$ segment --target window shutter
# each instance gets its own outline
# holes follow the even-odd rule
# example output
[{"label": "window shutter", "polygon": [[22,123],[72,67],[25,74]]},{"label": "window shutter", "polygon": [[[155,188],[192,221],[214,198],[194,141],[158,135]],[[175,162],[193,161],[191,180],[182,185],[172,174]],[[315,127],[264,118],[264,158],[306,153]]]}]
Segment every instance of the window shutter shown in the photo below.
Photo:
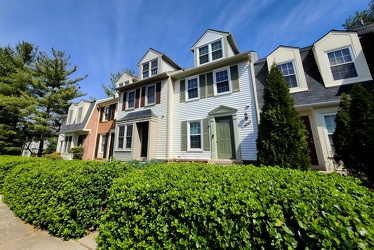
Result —
[{"label": "window shutter", "polygon": [[104,121],[103,120],[104,107],[101,107],[100,112],[100,122]]},{"label": "window shutter", "polygon": [[199,75],[200,89],[200,99],[206,98],[206,92],[205,88],[206,84],[205,78],[205,74],[201,74],[203,75]]},{"label": "window shutter", "polygon": [[160,104],[161,94],[161,82],[157,82],[159,83],[156,83],[156,104]]},{"label": "window shutter", "polygon": [[230,67],[231,80],[232,86],[232,92],[239,92],[240,90],[239,83],[238,70],[238,66],[236,65]]},{"label": "window shutter", "polygon": [[123,96],[122,107],[122,111],[125,111],[126,109],[126,100],[127,92],[123,92]]},{"label": "window shutter", "polygon": [[145,94],[146,90],[145,92],[145,87],[142,87],[141,92],[141,101],[140,106],[143,107],[145,106]]},{"label": "window shutter", "polygon": [[183,79],[184,80],[180,80],[180,102],[185,102],[185,80]]},{"label": "window shutter", "polygon": [[116,104],[112,104],[111,106],[110,104],[109,111],[109,120],[114,120],[114,116]]},{"label": "window shutter", "polygon": [[203,150],[206,151],[210,151],[210,141],[209,132],[209,128],[210,122],[209,124],[209,119],[204,119],[203,122]]},{"label": "window shutter", "polygon": [[135,97],[135,108],[139,108],[139,102],[140,92],[140,88],[138,88],[137,90],[136,88]]},{"label": "window shutter", "polygon": [[181,124],[181,151],[187,151],[187,121],[182,121]]},{"label": "window shutter", "polygon": [[207,96],[210,97],[212,97],[214,94],[213,78],[213,73],[211,72],[209,73],[207,73],[207,88],[208,92]]},{"label": "window shutter", "polygon": [[94,158],[97,158],[98,154],[98,150],[100,139],[100,135],[97,135],[96,145],[95,149],[95,153]]}]

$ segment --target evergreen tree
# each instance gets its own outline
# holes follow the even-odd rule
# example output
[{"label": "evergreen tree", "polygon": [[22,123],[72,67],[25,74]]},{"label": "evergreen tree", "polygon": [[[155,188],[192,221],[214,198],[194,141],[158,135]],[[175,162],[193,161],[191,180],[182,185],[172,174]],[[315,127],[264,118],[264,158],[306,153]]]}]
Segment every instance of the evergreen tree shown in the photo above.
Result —
[{"label": "evergreen tree", "polygon": [[85,95],[79,91],[79,86],[76,84],[87,77],[87,75],[71,79],[70,76],[75,73],[78,69],[75,64],[72,68],[68,68],[70,64],[69,62],[70,56],[65,54],[63,51],[57,51],[52,48],[52,58],[45,52],[40,52],[37,58],[36,71],[39,80],[37,88],[33,89],[38,99],[34,114],[30,117],[31,123],[29,129],[34,132],[34,140],[39,141],[39,145],[38,156],[41,156],[43,151],[44,141],[45,140],[55,136],[67,114],[70,105],[72,100]]},{"label": "evergreen tree", "polygon": [[20,154],[23,142],[26,138],[28,133],[26,116],[27,118],[30,113],[36,101],[32,93],[33,88],[36,84],[35,77],[35,60],[37,52],[37,47],[32,44],[25,42],[21,42],[16,45],[14,49],[9,46],[0,47],[0,154]]},{"label": "evergreen tree", "polygon": [[299,116],[294,107],[294,102],[289,93],[288,85],[279,69],[274,62],[267,77],[263,96],[264,104],[260,117],[259,129],[257,142],[258,160],[260,164],[273,166],[277,165],[284,168],[305,169],[309,169],[310,165],[309,155],[306,137],[307,133]]},{"label": "evergreen tree", "polygon": [[358,84],[355,84],[351,93],[351,100],[343,96],[336,118],[336,128],[334,132],[333,139],[335,150],[334,160],[338,162],[343,162],[344,166],[349,172],[350,175],[360,177],[372,184],[374,183],[374,169],[373,165],[374,139],[374,95],[369,93],[365,88]]},{"label": "evergreen tree", "polygon": [[110,82],[111,83],[107,86],[106,87],[103,83],[102,86],[105,93],[108,97],[115,96],[116,84],[117,82],[123,74],[124,73],[128,74],[130,76],[134,76],[135,72],[136,71],[127,68],[126,69],[122,69],[122,71],[118,71],[117,73],[111,73]]}]

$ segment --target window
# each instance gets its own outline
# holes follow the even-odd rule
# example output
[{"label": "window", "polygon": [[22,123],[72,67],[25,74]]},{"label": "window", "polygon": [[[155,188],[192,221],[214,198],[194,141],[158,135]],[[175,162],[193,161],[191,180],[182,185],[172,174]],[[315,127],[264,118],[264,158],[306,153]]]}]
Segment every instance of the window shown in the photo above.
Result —
[{"label": "window", "polygon": [[108,121],[109,119],[109,107],[105,107],[104,110],[104,120]]},{"label": "window", "polygon": [[218,59],[221,58],[222,58],[222,46],[221,41],[216,41],[218,42],[215,42],[211,44],[212,54],[212,59],[213,61]]},{"label": "window", "polygon": [[187,100],[198,98],[199,94],[198,82],[197,78],[193,78],[191,79],[187,79]]},{"label": "window", "polygon": [[132,91],[128,93],[128,109],[134,108],[135,104],[135,91]]},{"label": "window", "polygon": [[150,85],[152,86],[148,86],[147,89],[147,104],[154,104],[155,102],[155,94],[156,90],[155,92],[156,88],[155,85]]},{"label": "window", "polygon": [[86,134],[84,135],[79,135],[78,137],[78,141],[77,146],[82,146],[84,143],[87,136]]},{"label": "window", "polygon": [[132,138],[133,126],[134,125],[130,124],[125,127],[127,127],[126,136],[126,149],[131,149],[132,143]]},{"label": "window", "polygon": [[218,40],[208,45],[198,48],[199,54],[199,65],[201,65],[205,63],[219,59],[223,57],[222,45],[222,41],[220,40]]},{"label": "window", "polygon": [[216,94],[227,93],[225,92],[230,92],[230,87],[229,78],[228,69],[223,69],[225,70],[216,71],[214,72],[215,86]]},{"label": "window", "polygon": [[123,82],[122,82],[118,84],[118,87],[122,87],[123,86]]},{"label": "window", "polygon": [[145,63],[143,65],[143,72],[142,70],[143,74],[143,78],[147,78],[149,75],[149,62]]},{"label": "window", "polygon": [[119,126],[118,133],[118,143],[117,145],[118,149],[123,149],[124,137],[124,132],[125,126]]},{"label": "window", "polygon": [[192,149],[200,149],[202,148],[201,143],[201,123],[199,122],[189,122],[189,148]]},{"label": "window", "polygon": [[69,110],[68,115],[68,120],[67,124],[72,124],[72,120],[73,110]]},{"label": "window", "polygon": [[64,153],[67,153],[70,149],[71,148],[72,136],[65,136],[65,142]]},{"label": "window", "polygon": [[199,48],[199,60],[200,64],[203,64],[209,62],[208,46],[204,46],[204,47]]},{"label": "window", "polygon": [[334,80],[346,79],[347,78],[357,77],[358,75],[349,48],[344,48],[344,49],[328,52],[327,54],[331,70]]},{"label": "window", "polygon": [[129,85],[129,80],[125,81],[124,83],[125,87],[127,85]]},{"label": "window", "polygon": [[82,119],[83,106],[82,108],[81,106],[78,110],[78,112],[77,123],[81,123]]},{"label": "window", "polygon": [[332,150],[334,149],[333,144],[332,136],[334,132],[336,126],[335,121],[335,114],[332,114],[328,115],[324,115],[324,120],[326,128],[329,141],[331,149]]},{"label": "window", "polygon": [[158,72],[158,63],[157,59],[152,61],[151,62],[151,76],[156,75]]},{"label": "window", "polygon": [[106,146],[107,138],[106,134],[102,134],[104,135],[101,135],[101,143],[100,152],[103,153],[106,151]]},{"label": "window", "polygon": [[294,63],[292,62],[288,62],[286,63],[285,63],[278,65],[279,70],[281,71],[285,79],[288,84],[289,88],[293,88],[298,87],[298,84],[295,71],[294,68]]}]

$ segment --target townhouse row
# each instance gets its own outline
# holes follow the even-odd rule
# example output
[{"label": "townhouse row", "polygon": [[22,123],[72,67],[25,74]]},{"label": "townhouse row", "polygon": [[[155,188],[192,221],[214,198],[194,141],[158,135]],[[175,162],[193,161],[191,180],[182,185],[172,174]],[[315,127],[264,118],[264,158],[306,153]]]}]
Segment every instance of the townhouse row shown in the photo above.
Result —
[{"label": "townhouse row", "polygon": [[331,31],[309,47],[303,48],[280,46],[265,58],[259,60],[257,52],[252,51],[240,52],[232,33],[208,29],[191,48],[194,55],[194,68],[183,69],[166,55],[150,47],[138,64],[138,77],[123,74],[117,83],[117,96],[91,102],[83,101],[71,105],[67,118],[61,127],[57,149],[65,159],[70,159],[69,149],[79,144],[85,148],[83,159],[108,159],[112,157],[123,161],[134,160],[201,161],[225,163],[234,162],[252,162],[257,160],[256,143],[260,113],[263,103],[262,95],[267,75],[271,66],[275,62],[283,74],[290,88],[291,95],[295,101],[295,106],[309,133],[308,142],[312,164],[312,168],[331,172],[336,169],[332,159],[333,147],[331,137],[335,127],[334,119],[342,92],[349,93],[354,83],[359,83],[368,88],[373,90],[374,59],[372,45],[374,41],[373,24],[350,31]]}]

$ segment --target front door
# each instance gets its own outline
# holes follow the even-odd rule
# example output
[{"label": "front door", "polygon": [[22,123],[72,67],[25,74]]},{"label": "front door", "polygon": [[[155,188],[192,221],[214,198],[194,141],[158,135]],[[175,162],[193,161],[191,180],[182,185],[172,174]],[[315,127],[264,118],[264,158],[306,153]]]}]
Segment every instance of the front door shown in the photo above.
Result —
[{"label": "front door", "polygon": [[217,150],[217,154],[219,159],[234,159],[235,157],[235,151],[233,150],[234,146],[233,130],[232,123],[232,118],[230,117],[220,117],[215,119],[216,121],[216,134]]},{"label": "front door", "polygon": [[309,117],[307,116],[302,116],[301,118],[303,122],[308,133],[307,141],[309,150],[309,155],[311,160],[311,164],[314,165],[318,165],[318,160],[317,156],[314,142]]},{"label": "front door", "polygon": [[139,137],[140,141],[141,150],[140,153],[140,157],[147,157],[148,147],[148,132],[149,122],[142,122],[137,124],[138,128]]}]

